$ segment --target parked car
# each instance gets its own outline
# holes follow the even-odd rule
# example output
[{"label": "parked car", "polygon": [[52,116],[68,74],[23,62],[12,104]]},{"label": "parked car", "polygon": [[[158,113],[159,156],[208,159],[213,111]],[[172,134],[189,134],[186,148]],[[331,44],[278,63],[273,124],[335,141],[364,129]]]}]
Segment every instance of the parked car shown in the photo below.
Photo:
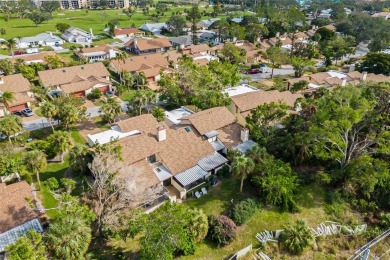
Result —
[{"label": "parked car", "polygon": [[22,117],[23,115],[24,114],[20,111],[13,111],[12,114],[16,116]]},{"label": "parked car", "polygon": [[246,74],[257,74],[261,72],[259,69],[255,68],[253,69],[251,69],[246,72]]},{"label": "parked car", "polygon": [[24,109],[20,112],[24,113],[22,114],[28,117],[33,116],[35,113],[29,108],[25,108],[27,109]]},{"label": "parked car", "polygon": [[25,53],[22,51],[16,51],[15,50],[14,55],[21,55]]}]

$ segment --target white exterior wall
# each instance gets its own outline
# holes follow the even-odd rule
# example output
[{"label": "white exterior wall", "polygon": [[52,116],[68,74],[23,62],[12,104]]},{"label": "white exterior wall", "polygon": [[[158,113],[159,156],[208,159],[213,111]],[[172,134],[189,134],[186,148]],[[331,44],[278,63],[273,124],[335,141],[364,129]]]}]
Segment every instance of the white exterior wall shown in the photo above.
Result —
[{"label": "white exterior wall", "polygon": [[186,193],[187,193],[186,189],[182,188],[174,179],[175,178],[171,178],[171,185],[173,186],[179,191],[180,195],[180,199],[186,199]]}]

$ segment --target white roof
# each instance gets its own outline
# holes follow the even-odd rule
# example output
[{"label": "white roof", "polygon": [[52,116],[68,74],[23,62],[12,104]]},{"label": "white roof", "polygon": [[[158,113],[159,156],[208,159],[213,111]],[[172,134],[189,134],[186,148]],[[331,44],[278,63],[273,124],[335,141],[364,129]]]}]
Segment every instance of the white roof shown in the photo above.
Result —
[{"label": "white roof", "polygon": [[[37,35],[29,37],[24,37],[20,39],[20,42],[27,42],[25,43],[33,42],[37,42],[41,41],[50,42],[62,41],[62,39],[56,35],[55,35],[48,33],[42,33]],[[19,39],[17,38],[13,39],[18,43],[19,43]]]},{"label": "white roof", "polygon": [[166,24],[167,23],[146,23],[144,24],[140,27],[138,28],[145,31],[153,32],[157,32],[162,30],[162,29],[167,27]]},{"label": "white roof", "polygon": [[243,84],[235,87],[225,88],[223,92],[223,93],[227,93],[229,97],[230,97],[234,96],[251,92],[258,91],[260,90],[256,88],[247,84]]},{"label": "white roof", "polygon": [[153,170],[157,177],[160,181],[164,181],[172,177],[173,176],[169,170],[163,165],[162,164],[155,168],[153,168]]},{"label": "white roof", "polygon": [[313,89],[320,88],[320,86],[313,83],[309,83],[308,86],[310,88],[315,88]]},{"label": "white roof", "polygon": [[342,79],[346,77],[347,75],[344,73],[337,71],[336,71],[331,70],[327,72],[330,76],[331,77],[338,77],[336,78]]},{"label": "white roof", "polygon": [[243,18],[239,17],[240,18],[232,18],[231,21],[236,23],[239,24],[242,22]]},{"label": "white roof", "polygon": [[88,134],[87,136],[89,145],[92,146],[95,144],[103,144],[108,143],[115,139],[120,139],[129,136],[137,134],[140,134],[140,131],[136,130],[124,133],[123,133],[119,131],[114,128],[106,131],[95,134]]},{"label": "white roof", "polygon": [[183,107],[170,111],[165,111],[165,118],[172,122],[174,124],[179,124],[182,122],[178,120],[189,115],[190,115],[194,113],[194,112],[184,107]]}]

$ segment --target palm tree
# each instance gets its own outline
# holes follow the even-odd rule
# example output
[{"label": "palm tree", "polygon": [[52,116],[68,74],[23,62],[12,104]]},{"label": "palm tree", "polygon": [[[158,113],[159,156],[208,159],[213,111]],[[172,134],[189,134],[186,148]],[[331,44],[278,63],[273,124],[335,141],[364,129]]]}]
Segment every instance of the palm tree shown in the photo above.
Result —
[{"label": "palm tree", "polygon": [[164,109],[163,109],[159,107],[155,107],[155,108],[152,113],[152,114],[156,119],[159,122],[163,121],[165,117],[165,113]]},{"label": "palm tree", "polygon": [[134,74],[134,76],[136,80],[136,85],[137,87],[141,87],[145,85],[147,81],[147,79],[145,73],[141,71],[142,72],[137,73],[136,71]]},{"label": "palm tree", "polygon": [[241,180],[240,189],[240,193],[242,193],[243,185],[244,180],[247,178],[248,174],[250,174],[253,170],[255,166],[255,165],[252,159],[244,155],[240,155],[233,158],[232,167],[232,171],[234,176],[239,177]]},{"label": "palm tree", "polygon": [[83,174],[87,170],[88,166],[88,162],[89,163],[91,159],[91,155],[89,150],[87,146],[82,144],[76,144],[69,152],[69,161],[73,171],[76,172]]},{"label": "palm tree", "polygon": [[157,96],[156,92],[155,92],[151,90],[146,90],[145,92],[146,102],[148,113],[150,113],[151,104],[154,104],[156,102],[156,98]]},{"label": "palm tree", "polygon": [[41,151],[37,150],[32,150],[34,151],[29,151],[25,156],[25,163],[29,171],[36,174],[37,180],[39,187],[40,190],[41,188],[40,177],[39,172],[43,171],[46,167],[47,166],[47,162],[45,154]]},{"label": "palm tree", "polygon": [[132,106],[135,111],[137,111],[137,114],[140,115],[142,114],[142,109],[145,105],[147,102],[147,98],[146,91],[144,90],[138,90],[134,96],[129,100],[129,106]]},{"label": "palm tree", "polygon": [[61,162],[63,162],[64,153],[73,146],[72,145],[70,134],[67,132],[61,131],[57,131],[49,136],[47,139],[48,141],[52,146],[53,151],[57,156],[59,153]]},{"label": "palm tree", "polygon": [[290,251],[293,253],[297,254],[301,254],[304,250],[307,247],[313,244],[314,240],[313,235],[311,229],[307,226],[306,225],[304,221],[300,220],[298,220],[294,226],[286,226],[283,232],[281,233],[280,238],[281,243]]},{"label": "palm tree", "polygon": [[103,104],[100,109],[99,112],[103,114],[102,116],[103,118],[104,119],[110,123],[115,119],[115,117],[121,114],[123,110],[119,102],[115,101],[113,98],[109,98],[105,101],[103,101]]},{"label": "palm tree", "polygon": [[15,140],[16,138],[16,134],[22,132],[23,128],[21,119],[19,117],[12,115],[7,115],[9,116],[5,116],[4,118],[0,120],[0,132],[8,136],[8,139],[11,144],[11,135],[14,135]]},{"label": "palm tree", "polygon": [[41,108],[41,112],[44,117],[46,117],[52,129],[53,133],[55,132],[54,127],[51,120],[58,114],[58,111],[56,107],[53,103],[49,102],[45,102],[42,106]]},{"label": "palm tree", "polygon": [[16,46],[16,41],[14,39],[10,39],[6,41],[5,44],[6,46],[10,51],[12,55],[13,56],[14,56],[14,52],[13,50]]},{"label": "palm tree", "polygon": [[10,91],[9,91],[0,92],[0,102],[3,103],[8,113],[9,108],[9,104],[13,101],[15,100],[14,93]]},{"label": "palm tree", "polygon": [[123,84],[122,77],[122,73],[124,72],[120,69],[121,65],[121,62],[123,62],[123,64],[124,64],[127,57],[127,53],[123,51],[121,52],[116,54],[116,55],[115,59],[118,60],[118,71],[120,78],[120,83]]},{"label": "palm tree", "polygon": [[78,216],[71,215],[67,215],[54,222],[48,229],[45,238],[46,244],[50,252],[55,259],[83,259],[91,241],[91,228],[87,226],[84,220]]}]

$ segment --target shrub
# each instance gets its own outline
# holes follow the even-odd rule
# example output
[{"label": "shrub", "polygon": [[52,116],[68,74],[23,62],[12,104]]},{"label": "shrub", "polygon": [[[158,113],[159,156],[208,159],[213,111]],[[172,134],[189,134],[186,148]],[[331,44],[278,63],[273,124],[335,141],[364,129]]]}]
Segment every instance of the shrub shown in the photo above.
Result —
[{"label": "shrub", "polygon": [[230,171],[230,167],[227,165],[223,166],[220,170],[217,171],[217,176],[221,178],[224,177],[222,178],[226,178],[230,177],[231,173]]},{"label": "shrub", "polygon": [[102,91],[100,89],[96,88],[92,90],[87,96],[88,99],[90,100],[97,99],[101,97],[102,97]]},{"label": "shrub", "polygon": [[252,199],[249,198],[236,204],[232,210],[230,216],[233,221],[239,226],[246,222],[258,209],[258,204]]},{"label": "shrub", "polygon": [[235,239],[236,235],[236,226],[234,222],[229,218],[227,216],[219,215],[211,215],[213,216],[209,216],[209,228],[207,236],[213,241],[217,243],[218,245],[222,245],[223,246],[228,244]]},{"label": "shrub", "polygon": [[295,225],[286,226],[284,231],[281,233],[280,238],[281,243],[285,246],[288,251],[295,254],[301,254],[308,246],[312,245],[314,240],[311,229],[307,226],[304,221],[298,220]]}]

